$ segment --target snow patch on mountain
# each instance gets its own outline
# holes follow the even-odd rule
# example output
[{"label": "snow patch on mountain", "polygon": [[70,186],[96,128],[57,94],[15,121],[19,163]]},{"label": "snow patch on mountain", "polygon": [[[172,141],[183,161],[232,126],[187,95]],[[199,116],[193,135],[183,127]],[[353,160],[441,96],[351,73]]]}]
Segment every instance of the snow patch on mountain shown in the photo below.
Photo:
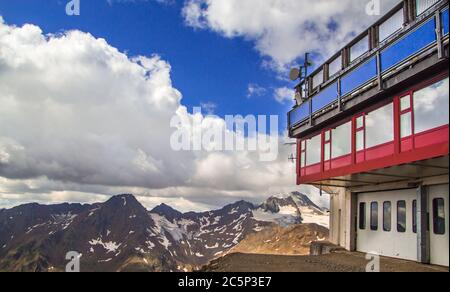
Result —
[{"label": "snow patch on mountain", "polygon": [[101,238],[96,238],[98,239],[93,239],[88,243],[92,246],[96,246],[99,245],[103,247],[107,252],[108,253],[115,253],[122,244],[119,244],[115,242],[109,241],[111,242],[103,242]]},{"label": "snow patch on mountain", "polygon": [[318,214],[312,211],[311,210],[310,208],[306,207],[300,207],[300,209],[301,215],[303,220],[302,221],[303,224],[314,223],[324,227],[329,228],[330,219],[329,215],[325,213],[321,214]]}]

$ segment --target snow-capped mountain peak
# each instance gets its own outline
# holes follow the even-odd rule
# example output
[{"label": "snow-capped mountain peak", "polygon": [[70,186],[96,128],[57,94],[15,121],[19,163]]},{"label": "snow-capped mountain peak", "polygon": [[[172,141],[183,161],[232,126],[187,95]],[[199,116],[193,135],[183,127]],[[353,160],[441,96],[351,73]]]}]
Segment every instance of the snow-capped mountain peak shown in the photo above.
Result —
[{"label": "snow-capped mountain peak", "polygon": [[273,222],[284,227],[289,225],[303,223],[315,223],[328,228],[329,224],[329,217],[326,211],[311,201],[308,196],[298,192],[291,192],[293,193],[279,195],[271,197],[261,204],[257,209],[253,211],[253,215],[256,220],[266,222]]},{"label": "snow-capped mountain peak", "polygon": [[[328,221],[324,212],[304,195],[293,193],[282,198],[271,197],[258,207],[244,200],[226,206],[221,209],[200,213],[191,212],[184,214],[163,203],[148,212],[133,195],[117,195],[105,202],[91,205],[67,204],[48,206],[30,204],[0,211],[0,269],[10,270],[12,266],[24,269],[45,271],[52,267],[63,269],[65,265],[65,253],[69,250],[76,250],[83,255],[83,266],[85,270],[122,271],[138,269],[148,271],[181,271],[205,264],[211,260],[225,254],[249,235],[269,227],[284,226],[301,223],[317,223],[321,225]],[[36,258],[38,262],[29,262],[29,258]]]}]

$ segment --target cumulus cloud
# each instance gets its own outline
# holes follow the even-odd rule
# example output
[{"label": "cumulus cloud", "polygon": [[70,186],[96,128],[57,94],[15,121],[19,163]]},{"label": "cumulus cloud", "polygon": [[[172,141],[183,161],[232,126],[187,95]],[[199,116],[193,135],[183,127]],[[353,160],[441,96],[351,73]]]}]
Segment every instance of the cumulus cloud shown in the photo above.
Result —
[{"label": "cumulus cloud", "polygon": [[237,199],[248,199],[257,203],[273,192],[295,190],[295,167],[285,159],[294,149],[281,146],[278,160],[268,163],[259,161],[259,153],[246,151],[234,152],[179,152],[171,150],[170,137],[174,130],[169,124],[174,115],[188,121],[200,118],[203,128],[223,126],[224,120],[191,115],[182,104],[182,94],[172,86],[169,64],[157,55],[130,57],[111,46],[104,40],[78,30],[55,35],[44,35],[39,27],[27,24],[21,27],[10,26],[0,21],[0,126],[0,206],[10,206],[25,202],[58,202],[62,201],[81,202],[100,201],[116,193],[135,193],[149,208],[162,202],[170,203],[183,210],[196,210],[217,207]]},{"label": "cumulus cloud", "polygon": [[[256,48],[263,56],[267,56],[270,60],[265,63],[280,71],[285,69],[288,64],[303,56],[305,52],[316,53],[319,60],[330,57],[354,36],[376,20],[377,16],[368,16],[365,12],[368,1],[342,0],[264,0],[187,0],[184,5],[183,14],[186,24],[197,29],[209,29],[222,35],[227,38],[242,37],[254,42]],[[401,0],[381,0],[383,13],[391,8]]]},{"label": "cumulus cloud", "polygon": [[263,95],[267,93],[267,89],[255,83],[251,83],[248,85],[247,92],[247,98],[256,97],[254,96],[258,97]]},{"label": "cumulus cloud", "polygon": [[294,100],[295,92],[293,89],[285,87],[283,87],[275,89],[274,96],[275,100],[282,104],[286,102],[291,102]]}]

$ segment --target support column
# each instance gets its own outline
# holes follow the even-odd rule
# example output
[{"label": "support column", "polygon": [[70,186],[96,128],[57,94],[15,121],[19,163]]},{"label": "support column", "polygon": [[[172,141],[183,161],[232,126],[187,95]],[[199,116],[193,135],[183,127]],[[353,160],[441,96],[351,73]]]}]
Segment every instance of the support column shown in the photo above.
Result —
[{"label": "support column", "polygon": [[356,251],[357,245],[356,247],[357,226],[357,194],[352,192],[348,195],[350,195],[349,206],[348,205],[349,211],[349,217],[350,223],[349,221],[348,240],[349,244],[348,249],[350,251]]},{"label": "support column", "polygon": [[426,187],[421,185],[417,189],[417,257],[419,262],[426,264],[430,264],[430,240],[429,232],[428,204],[428,198],[427,191]]}]

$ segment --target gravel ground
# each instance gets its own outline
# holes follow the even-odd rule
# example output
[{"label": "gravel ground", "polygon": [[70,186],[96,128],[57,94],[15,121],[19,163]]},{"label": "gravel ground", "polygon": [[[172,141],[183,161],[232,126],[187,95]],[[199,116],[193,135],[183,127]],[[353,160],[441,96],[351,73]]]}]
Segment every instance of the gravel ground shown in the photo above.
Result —
[{"label": "gravel ground", "polygon": [[[319,256],[290,256],[241,254],[237,253],[228,255],[211,263],[203,268],[202,271],[213,272],[365,272],[366,266],[368,262],[365,258],[365,255],[361,253],[340,252],[332,254]],[[413,262],[388,258],[381,258],[381,272],[449,272],[448,268],[420,264]]]}]

